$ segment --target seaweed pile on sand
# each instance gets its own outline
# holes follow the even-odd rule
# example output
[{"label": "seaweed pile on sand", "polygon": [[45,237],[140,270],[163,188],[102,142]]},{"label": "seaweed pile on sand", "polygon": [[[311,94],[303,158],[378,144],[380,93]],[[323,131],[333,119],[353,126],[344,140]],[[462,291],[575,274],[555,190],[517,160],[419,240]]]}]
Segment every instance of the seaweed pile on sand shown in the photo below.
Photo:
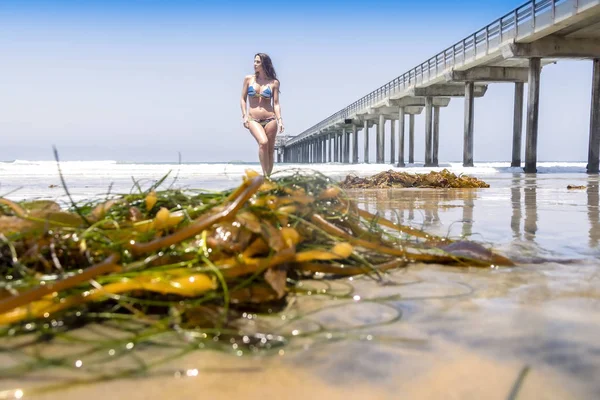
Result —
[{"label": "seaweed pile on sand", "polygon": [[[320,280],[361,274],[379,281],[386,270],[402,267],[410,263],[430,263],[465,266],[513,265],[510,260],[474,242],[454,241],[395,223],[361,209],[329,178],[316,174],[294,173],[267,181],[253,171],[248,172],[237,189],[220,192],[198,192],[168,189],[159,191],[159,182],[148,189],[83,204],[72,203],[70,209],[62,209],[52,201],[14,202],[0,197],[0,332],[3,353],[13,351],[13,339],[31,338],[30,344],[59,337],[73,339],[69,334],[84,325],[109,326],[127,333],[126,346],[152,341],[164,333],[186,334],[186,343],[214,344],[213,338],[230,337],[235,346],[256,346],[266,342],[269,336],[247,336],[235,323],[247,312],[282,309],[303,280],[318,276]],[[21,366],[0,368],[0,376],[24,373],[38,368],[80,362],[72,356],[43,361],[37,355]],[[103,355],[115,341],[96,344],[94,349]],[[27,347],[19,340],[19,349]]]},{"label": "seaweed pile on sand", "polygon": [[490,185],[476,178],[463,175],[457,175],[445,169],[438,172],[433,171],[426,174],[412,174],[390,170],[382,172],[370,177],[363,178],[352,175],[348,175],[343,182],[339,183],[341,187],[346,189],[361,188],[488,188]]}]

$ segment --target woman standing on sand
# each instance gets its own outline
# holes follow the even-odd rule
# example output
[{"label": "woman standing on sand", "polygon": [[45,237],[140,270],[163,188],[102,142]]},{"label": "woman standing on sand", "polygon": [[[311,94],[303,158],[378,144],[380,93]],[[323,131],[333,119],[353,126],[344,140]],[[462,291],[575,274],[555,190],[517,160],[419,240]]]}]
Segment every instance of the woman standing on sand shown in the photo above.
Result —
[{"label": "woman standing on sand", "polygon": [[[257,53],[254,58],[254,74],[244,77],[241,99],[242,119],[244,127],[250,130],[259,145],[259,158],[264,176],[269,176],[272,172],[274,161],[274,149],[277,132],[283,132],[284,128],[279,101],[279,91],[280,83],[278,79],[270,57],[264,53]],[[247,98],[249,103],[247,108]]]}]

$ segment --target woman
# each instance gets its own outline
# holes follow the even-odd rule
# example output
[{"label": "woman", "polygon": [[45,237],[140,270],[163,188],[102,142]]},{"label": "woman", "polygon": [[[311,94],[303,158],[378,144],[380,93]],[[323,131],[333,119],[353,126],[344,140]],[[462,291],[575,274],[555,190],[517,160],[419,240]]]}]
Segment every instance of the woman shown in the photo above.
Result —
[{"label": "woman", "polygon": [[274,161],[274,149],[277,132],[283,132],[284,130],[279,102],[279,88],[280,84],[270,58],[267,54],[259,53],[254,56],[254,69],[255,73],[244,78],[241,100],[243,126],[249,130],[256,140],[259,146],[259,158],[264,176],[268,177],[272,172]]}]

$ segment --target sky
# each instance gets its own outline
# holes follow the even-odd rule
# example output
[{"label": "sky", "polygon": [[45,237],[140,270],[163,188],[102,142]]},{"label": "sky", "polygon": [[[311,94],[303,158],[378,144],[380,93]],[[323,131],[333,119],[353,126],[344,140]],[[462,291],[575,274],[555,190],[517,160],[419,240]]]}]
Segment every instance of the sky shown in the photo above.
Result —
[{"label": "sky", "polygon": [[[240,96],[244,76],[251,73],[254,53],[269,53],[281,82],[281,108],[287,134],[296,135],[520,5],[522,1],[505,0],[405,1],[326,1],[307,0],[299,2],[90,0],[84,1],[1,0],[0,11],[0,160],[52,160],[52,145],[57,146],[62,160],[110,160],[144,162],[177,162],[179,152],[184,162],[258,161],[256,142],[241,123]],[[537,161],[586,161],[592,69],[590,61],[565,61],[543,67]],[[510,161],[512,137],[513,84],[491,84],[485,97],[475,100],[474,161]],[[456,97],[440,114],[440,161],[462,160],[463,114],[464,100]],[[416,159],[423,160],[424,114],[416,118]]]}]

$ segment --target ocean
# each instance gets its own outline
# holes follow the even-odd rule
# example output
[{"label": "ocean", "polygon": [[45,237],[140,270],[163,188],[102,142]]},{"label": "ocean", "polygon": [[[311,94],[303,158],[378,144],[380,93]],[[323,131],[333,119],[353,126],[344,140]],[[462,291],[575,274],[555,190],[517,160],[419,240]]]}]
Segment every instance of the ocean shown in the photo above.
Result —
[{"label": "ocean", "polygon": [[[133,187],[133,179],[145,185],[159,179],[169,172],[169,184],[176,178],[175,187],[201,188],[212,190],[220,190],[236,186],[247,168],[260,171],[259,163],[150,163],[133,163],[110,160],[104,161],[64,161],[60,163],[61,170],[71,193],[79,199],[91,198],[104,195],[111,185],[113,193],[129,192]],[[426,168],[417,163],[404,168],[395,168],[389,164],[358,164],[354,165],[337,163],[317,164],[275,164],[274,173],[281,173],[287,170],[301,170],[317,171],[335,179],[342,179],[348,174],[367,176],[390,169],[415,173],[423,173],[445,169],[457,174],[466,174],[482,178],[498,180],[504,187],[508,185],[503,181],[523,172],[521,168],[511,168],[508,162],[483,162],[467,168],[463,167],[461,162],[440,163],[440,168]],[[37,197],[59,198],[63,194],[56,161],[39,161],[15,160],[0,162],[0,194],[12,199],[21,199]],[[544,177],[551,176],[557,180],[572,179],[576,181],[586,181],[585,162],[539,162],[538,167],[538,175]]]},{"label": "ocean", "polygon": [[[597,189],[598,177],[586,174],[584,162],[539,162],[537,175],[524,174],[520,168],[512,168],[508,162],[485,162],[466,168],[459,162],[446,162],[435,168],[426,168],[420,163],[404,168],[395,168],[388,164],[275,164],[274,176],[300,170],[321,173],[335,180],[343,180],[347,175],[368,176],[390,169],[415,173],[424,173],[446,169],[456,174],[464,174],[477,177],[489,183],[491,188],[467,192],[472,197],[456,208],[456,200],[440,201],[435,207],[452,225],[431,225],[431,229],[448,229],[447,234],[453,235],[462,234],[463,230],[497,245],[512,243],[514,224],[524,223],[529,230],[533,229],[541,252],[568,257],[595,254],[598,233],[597,222]],[[239,186],[246,169],[261,170],[259,163],[132,163],[108,160],[104,161],[68,161],[60,163],[60,169],[70,194],[75,201],[103,198],[109,194],[126,193],[137,190],[135,181],[143,190],[169,173],[162,187],[171,187],[187,189],[222,190]],[[0,162],[0,195],[12,200],[35,199],[53,199],[66,205],[68,200],[59,176],[57,163],[53,161],[38,161],[17,160],[8,162]],[[479,223],[482,217],[486,220],[492,214],[498,217],[497,223]],[[417,214],[414,224],[427,223],[425,215]],[[406,196],[413,191],[403,191],[389,195],[393,198]],[[571,239],[567,242],[555,234],[557,228]],[[568,190],[567,185],[586,186],[585,190]],[[473,220],[473,228],[464,228],[465,220]],[[372,207],[385,208],[375,200]],[[535,219],[535,229],[530,226]]]},{"label": "ocean", "polygon": [[[385,286],[359,277],[341,283],[352,286],[357,299],[378,299],[371,302],[356,301],[339,308],[335,300],[301,295],[283,312],[282,318],[304,309],[323,307],[324,312],[311,313],[308,324],[298,327],[296,332],[318,328],[311,340],[289,338],[291,345],[273,356],[251,355],[246,357],[205,351],[193,352],[162,367],[160,373],[141,379],[123,380],[76,386],[61,394],[61,399],[100,398],[110,391],[111,398],[146,399],[211,397],[252,399],[265,397],[349,399],[446,398],[469,399],[577,399],[600,398],[600,340],[600,220],[598,175],[587,175],[584,162],[539,162],[537,174],[526,174],[504,162],[483,162],[466,169],[458,162],[447,162],[434,169],[417,164],[401,170],[390,165],[362,164],[275,165],[275,176],[300,170],[322,173],[338,181],[349,174],[368,176],[390,169],[418,173],[446,168],[454,173],[472,175],[491,184],[489,189],[456,189],[352,190],[347,193],[363,208],[440,235],[478,241],[518,261],[515,268],[454,268],[431,265],[416,265],[390,273]],[[219,190],[238,186],[246,169],[260,170],[258,163],[162,164],[108,161],[80,162],[66,161],[59,164],[69,190],[76,201],[105,197],[108,193],[127,193],[135,189],[134,179],[143,189],[170,172],[163,185],[191,189]],[[45,198],[66,201],[55,161],[0,161],[0,195],[15,200]],[[41,383],[36,378],[0,381],[0,397],[17,386],[24,391]],[[46,371],[41,381],[66,379],[62,373]],[[402,313],[395,323],[379,323],[393,318],[392,311]],[[56,392],[39,398],[56,398]]]}]

